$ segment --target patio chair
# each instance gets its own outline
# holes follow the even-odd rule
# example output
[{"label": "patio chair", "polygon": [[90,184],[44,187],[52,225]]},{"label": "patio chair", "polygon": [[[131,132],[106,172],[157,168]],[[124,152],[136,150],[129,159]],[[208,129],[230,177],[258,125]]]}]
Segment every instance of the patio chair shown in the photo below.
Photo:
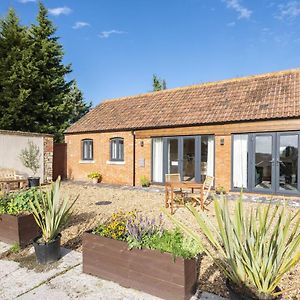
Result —
[{"label": "patio chair", "polygon": [[197,203],[199,203],[202,210],[207,209],[205,210],[209,210],[205,207],[205,203],[206,203],[211,191],[212,185],[213,187],[214,177],[212,176],[206,176],[205,180],[203,183],[202,187],[198,193],[195,192],[188,195],[189,199],[190,197],[196,206]]},{"label": "patio chair", "polygon": [[[172,174],[166,174],[165,177],[165,181],[166,183],[175,182],[181,182],[181,177],[179,173],[174,173]],[[173,191],[173,194],[174,192],[176,198],[181,200],[183,202],[184,200],[185,192],[183,192],[181,188]],[[169,191],[166,187],[166,199],[169,199]]]}]

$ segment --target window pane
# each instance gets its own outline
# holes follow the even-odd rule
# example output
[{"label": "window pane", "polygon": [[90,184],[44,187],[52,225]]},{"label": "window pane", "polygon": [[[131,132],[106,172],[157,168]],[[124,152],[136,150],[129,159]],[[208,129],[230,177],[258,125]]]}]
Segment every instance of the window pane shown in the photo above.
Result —
[{"label": "window pane", "polygon": [[116,160],[120,161],[124,160],[124,143],[123,139],[119,138],[115,138],[110,141],[111,145],[111,160]]},{"label": "window pane", "polygon": [[298,164],[298,135],[280,135],[279,156],[280,154],[279,161],[279,182],[280,190],[297,190],[297,186]]},{"label": "window pane", "polygon": [[83,143],[83,147],[82,152],[83,150],[82,157],[85,160],[92,160],[93,158],[93,141],[91,140],[84,140]]},{"label": "window pane", "polygon": [[214,176],[214,137],[212,136],[202,136],[201,139],[201,182],[205,181],[206,176]]},{"label": "window pane", "polygon": [[234,135],[233,138],[233,186],[236,188],[247,188],[248,175],[248,135]]}]

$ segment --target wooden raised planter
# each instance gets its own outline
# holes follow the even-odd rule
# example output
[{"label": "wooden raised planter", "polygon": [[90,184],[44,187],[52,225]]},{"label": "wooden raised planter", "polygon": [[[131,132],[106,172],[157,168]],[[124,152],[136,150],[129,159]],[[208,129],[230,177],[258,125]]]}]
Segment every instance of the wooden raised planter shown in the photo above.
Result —
[{"label": "wooden raised planter", "polygon": [[178,258],[174,259],[172,255],[168,253],[162,253],[158,251],[145,249],[141,250],[137,249],[128,250],[128,244],[124,242],[103,237],[87,232],[83,236],[83,272],[89,274],[97,276],[103,279],[114,281],[125,287],[133,288],[166,299],[179,300],[188,299],[195,293],[197,280],[197,264],[196,259],[188,259]]},{"label": "wooden raised planter", "polygon": [[37,237],[40,233],[39,227],[37,225],[32,214],[15,216],[14,215],[2,214],[0,217],[0,241],[10,244],[18,243],[22,247],[24,247],[31,243],[35,237]]}]

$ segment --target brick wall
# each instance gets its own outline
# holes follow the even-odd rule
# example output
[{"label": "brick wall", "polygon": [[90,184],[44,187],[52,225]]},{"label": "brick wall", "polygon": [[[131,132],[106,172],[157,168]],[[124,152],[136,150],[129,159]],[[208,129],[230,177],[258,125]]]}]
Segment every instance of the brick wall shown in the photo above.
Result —
[{"label": "brick wall", "polygon": [[[84,134],[68,135],[64,138],[67,144],[67,170],[68,178],[78,180],[88,180],[87,176],[90,172],[97,171],[103,175],[102,182],[106,183],[125,184],[133,185],[133,136],[131,132],[115,132],[113,133],[104,133]],[[110,162],[110,139],[114,137],[120,137],[124,139],[124,164]],[[81,141],[84,139],[93,139],[93,156],[94,160],[93,163],[81,161],[82,151]]]},{"label": "brick wall", "polygon": [[[107,183],[124,184],[133,185],[133,161],[134,157],[133,153],[134,149],[133,140],[133,136],[131,132],[117,132],[113,133],[102,133],[88,134],[66,135],[67,151],[67,166],[68,178],[79,180],[88,180],[87,176],[90,172],[97,171],[101,173],[103,177],[102,182]],[[215,186],[223,186],[227,191],[230,190],[231,180],[231,135],[224,135],[220,136],[215,136]],[[151,180],[151,138],[135,139],[135,185],[140,185],[140,179],[143,175],[147,177]],[[110,161],[110,139],[114,137],[120,137],[124,138],[124,164],[114,164]],[[81,143],[82,139],[89,139],[93,139],[94,153],[94,159],[93,163],[86,163],[81,161]],[[224,139],[224,145],[221,145],[221,139]]]},{"label": "brick wall", "polygon": [[[224,187],[226,191],[229,191],[231,187],[231,135],[226,135],[222,136],[215,136],[215,185],[216,187],[220,186]],[[223,139],[224,143],[225,144],[221,145],[221,141]]]},{"label": "brick wall", "polygon": [[136,169],[135,183],[136,185],[140,185],[140,179],[142,176],[146,176],[150,181],[151,179],[151,140],[150,138],[146,138],[144,139],[136,139],[136,147],[135,145],[136,152],[135,171]]}]

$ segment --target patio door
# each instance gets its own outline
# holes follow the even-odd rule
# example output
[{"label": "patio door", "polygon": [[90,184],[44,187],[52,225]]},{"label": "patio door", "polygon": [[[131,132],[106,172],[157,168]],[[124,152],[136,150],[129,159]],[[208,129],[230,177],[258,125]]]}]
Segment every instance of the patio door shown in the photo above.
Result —
[{"label": "patio door", "polygon": [[277,133],[257,134],[253,134],[252,139],[252,153],[250,161],[250,167],[252,171],[251,182],[252,190],[256,192],[295,194],[299,193],[300,189],[298,181],[299,173],[299,132],[291,133]]},{"label": "patio door", "polygon": [[176,173],[180,174],[181,180],[184,181],[196,181],[196,170],[198,162],[198,155],[196,145],[198,137],[173,137],[171,138],[165,138],[165,162],[166,160],[165,174],[172,174]]}]

